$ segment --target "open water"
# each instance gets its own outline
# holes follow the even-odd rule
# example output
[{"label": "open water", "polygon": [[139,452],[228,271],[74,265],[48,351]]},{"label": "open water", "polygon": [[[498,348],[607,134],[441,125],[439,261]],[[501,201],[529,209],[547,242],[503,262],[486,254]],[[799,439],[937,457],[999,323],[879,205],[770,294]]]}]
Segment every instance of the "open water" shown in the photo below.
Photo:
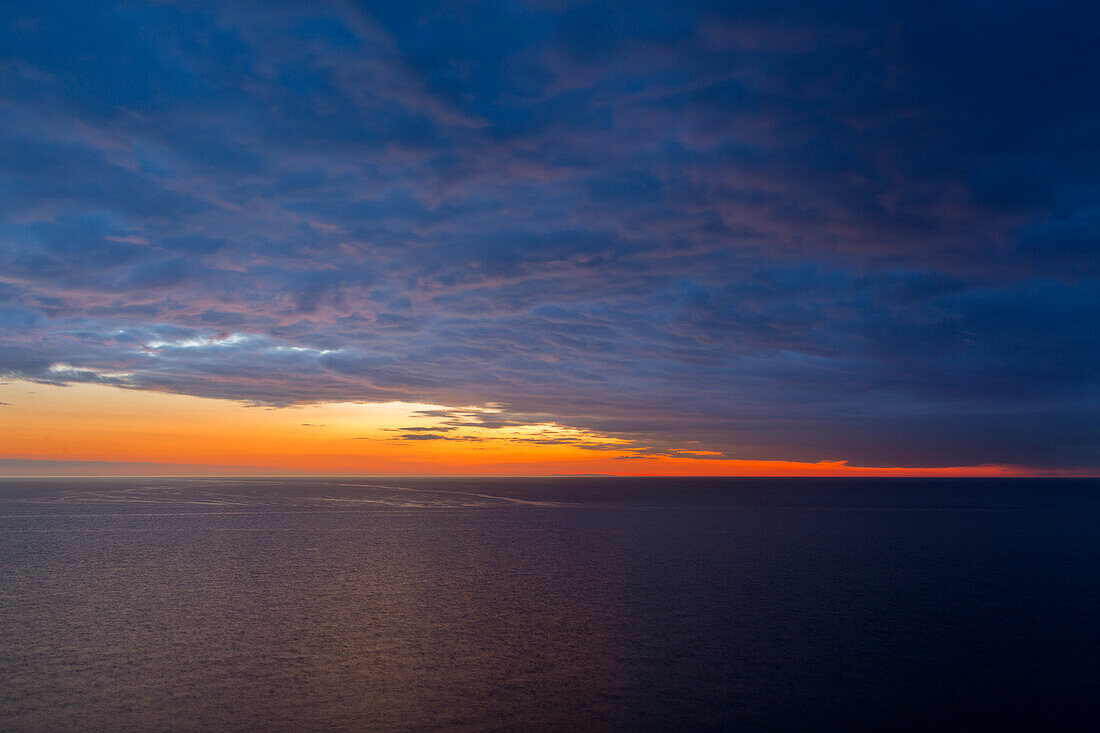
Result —
[{"label": "open water", "polygon": [[496,479],[7,479],[0,481],[0,730],[669,730],[1100,729],[1100,482],[1094,480]]}]

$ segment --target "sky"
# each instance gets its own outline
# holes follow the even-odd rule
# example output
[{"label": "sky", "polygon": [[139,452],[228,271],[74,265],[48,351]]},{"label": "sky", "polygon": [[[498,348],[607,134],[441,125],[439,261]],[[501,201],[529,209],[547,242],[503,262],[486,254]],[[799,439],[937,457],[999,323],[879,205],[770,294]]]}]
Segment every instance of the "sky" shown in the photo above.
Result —
[{"label": "sky", "polygon": [[969,475],[1100,474],[1100,8],[1088,2],[574,2],[137,2],[4,2],[0,36],[0,473],[161,473]]}]

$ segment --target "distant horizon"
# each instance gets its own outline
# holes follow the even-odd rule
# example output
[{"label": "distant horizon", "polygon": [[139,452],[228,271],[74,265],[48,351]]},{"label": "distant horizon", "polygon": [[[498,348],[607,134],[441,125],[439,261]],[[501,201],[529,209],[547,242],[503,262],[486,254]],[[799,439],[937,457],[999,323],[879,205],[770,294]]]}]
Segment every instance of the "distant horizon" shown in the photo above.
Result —
[{"label": "distant horizon", "polygon": [[[217,472],[200,465],[193,466],[195,472],[101,473],[60,472],[56,473],[10,473],[5,471],[5,464],[18,462],[48,464],[40,466],[45,470],[67,462],[61,461],[10,461],[0,458],[0,479],[59,478],[239,478],[247,479],[292,478],[420,479],[599,478],[735,479],[785,478],[872,479],[890,478],[939,479],[961,479],[1100,478],[1100,473],[1090,472],[1021,471],[1017,473],[996,472],[984,473],[978,472],[983,467],[973,467],[976,472],[944,473],[945,468],[935,469],[850,466],[851,472],[770,474],[760,473],[726,474],[624,473],[589,472],[563,473],[425,473],[390,474],[362,472],[274,472],[248,466],[232,467],[242,470]],[[184,468],[177,464],[133,463],[134,469],[159,467]],[[91,461],[74,461],[69,463],[84,466],[96,463]],[[107,466],[118,467],[116,462],[97,462]]]}]

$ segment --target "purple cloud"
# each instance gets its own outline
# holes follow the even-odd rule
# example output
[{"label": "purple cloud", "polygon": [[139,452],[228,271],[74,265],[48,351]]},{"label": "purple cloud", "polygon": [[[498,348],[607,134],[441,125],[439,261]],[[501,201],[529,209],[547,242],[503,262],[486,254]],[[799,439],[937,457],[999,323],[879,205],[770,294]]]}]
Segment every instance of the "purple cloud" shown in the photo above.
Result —
[{"label": "purple cloud", "polygon": [[481,3],[460,18],[423,4],[370,9],[326,1],[302,9],[238,2],[104,5],[94,16],[68,4],[39,3],[12,11],[0,71],[0,374],[55,383],[90,381],[275,405],[334,400],[405,400],[494,409],[440,414],[446,427],[554,423],[590,430],[673,454],[691,444],[729,457],[909,464],[1009,462],[1056,466],[1098,466],[1100,342],[1095,206],[1100,88],[1097,12],[1026,1],[995,9],[977,5],[767,3],[725,9],[678,3],[573,8]]}]

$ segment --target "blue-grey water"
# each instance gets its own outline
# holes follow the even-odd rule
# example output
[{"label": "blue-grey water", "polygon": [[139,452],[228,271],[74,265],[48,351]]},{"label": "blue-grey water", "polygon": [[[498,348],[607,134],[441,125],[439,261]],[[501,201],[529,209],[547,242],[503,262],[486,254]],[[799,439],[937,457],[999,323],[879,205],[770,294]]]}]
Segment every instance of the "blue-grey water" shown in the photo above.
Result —
[{"label": "blue-grey water", "polygon": [[492,479],[5,479],[0,485],[0,730],[671,730],[1097,729],[1100,718],[1100,482],[1092,480]]}]

